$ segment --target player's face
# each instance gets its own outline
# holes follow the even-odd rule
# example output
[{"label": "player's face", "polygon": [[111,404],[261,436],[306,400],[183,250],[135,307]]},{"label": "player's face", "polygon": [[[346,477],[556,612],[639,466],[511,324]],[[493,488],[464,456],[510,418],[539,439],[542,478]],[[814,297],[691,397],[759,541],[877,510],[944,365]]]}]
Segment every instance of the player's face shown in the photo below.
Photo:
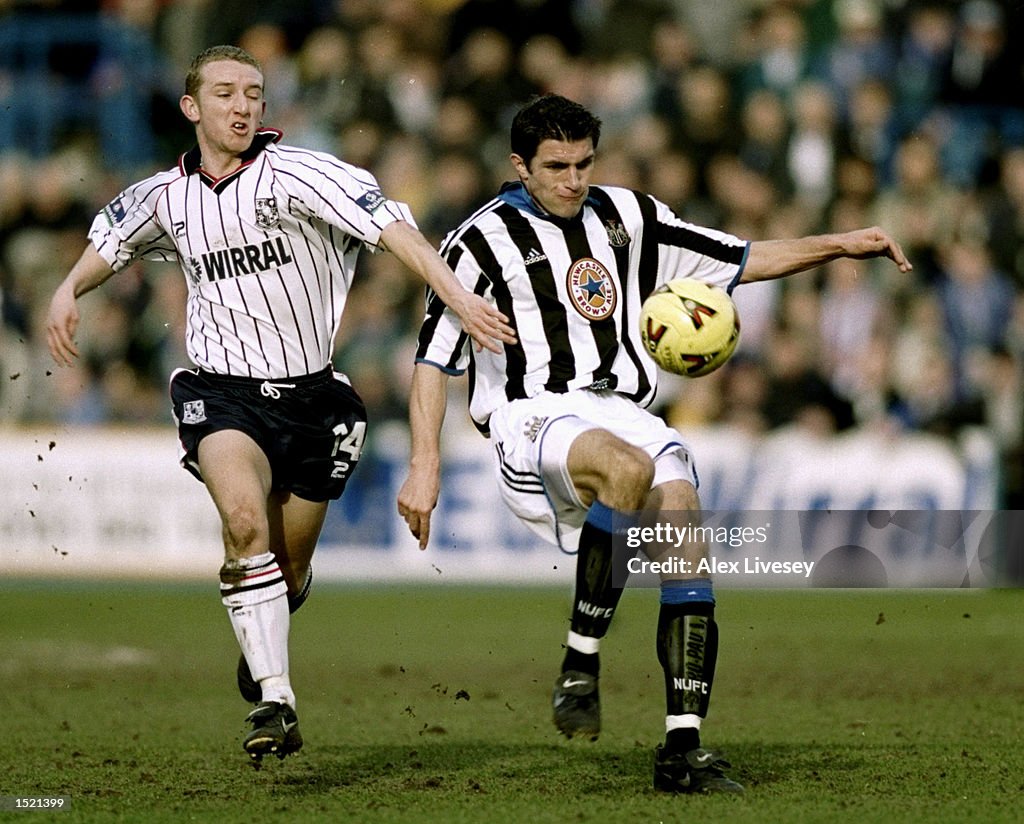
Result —
[{"label": "player's face", "polygon": [[542,141],[528,166],[519,155],[513,154],[511,158],[521,180],[536,203],[547,212],[560,218],[571,218],[578,214],[588,194],[595,156],[592,139],[588,138],[580,141],[565,141],[550,139]]},{"label": "player's face", "polygon": [[230,60],[213,61],[202,68],[199,90],[195,98],[186,95],[182,100],[182,111],[196,125],[198,138],[205,158],[207,152],[235,156],[248,149],[260,124],[265,108],[263,93],[263,76],[255,67]]}]

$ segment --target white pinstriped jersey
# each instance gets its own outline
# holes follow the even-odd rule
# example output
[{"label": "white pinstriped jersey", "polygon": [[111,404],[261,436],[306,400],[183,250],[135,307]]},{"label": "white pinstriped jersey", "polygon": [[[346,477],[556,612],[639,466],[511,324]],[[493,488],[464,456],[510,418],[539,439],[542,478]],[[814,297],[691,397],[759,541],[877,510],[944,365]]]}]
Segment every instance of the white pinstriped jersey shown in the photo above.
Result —
[{"label": "white pinstriped jersey", "polygon": [[692,277],[732,290],[742,274],[749,243],[731,235],[683,222],[667,206],[648,195],[617,187],[592,186],[580,215],[568,221],[539,212],[522,184],[506,184],[497,198],[485,205],[446,238],[440,250],[464,286],[492,300],[512,321],[518,335],[517,345],[505,345],[502,355],[473,351],[457,319],[436,296],[430,295],[417,349],[417,361],[434,365],[453,375],[470,370],[470,414],[480,430],[486,432],[489,417],[502,403],[549,391],[561,393],[578,388],[611,389],[646,407],[655,397],[658,367],[644,353],[639,331],[639,314],[642,302],[654,289],[673,278]]},{"label": "white pinstriped jersey", "polygon": [[161,172],[129,187],[97,215],[88,234],[97,250],[116,271],[138,258],[179,262],[189,284],[186,342],[189,357],[198,367],[219,374],[271,379],[315,373],[328,365],[360,248],[377,249],[382,229],[398,219],[415,225],[406,205],[384,198],[373,175],[323,153],[278,144],[280,131],[261,129],[238,170],[216,181],[199,169],[198,147],[183,156],[176,168]]}]

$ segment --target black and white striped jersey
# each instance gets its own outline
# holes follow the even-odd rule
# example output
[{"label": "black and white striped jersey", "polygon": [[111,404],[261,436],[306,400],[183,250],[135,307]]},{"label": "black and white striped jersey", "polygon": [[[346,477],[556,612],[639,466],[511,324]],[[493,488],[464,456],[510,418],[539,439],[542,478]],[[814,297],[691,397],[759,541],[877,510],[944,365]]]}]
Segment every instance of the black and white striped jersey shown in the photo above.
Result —
[{"label": "black and white striped jersey", "polygon": [[315,373],[328,365],[360,248],[377,249],[382,229],[397,219],[415,225],[406,205],[385,198],[372,174],[323,153],[277,144],[282,133],[268,128],[258,133],[239,170],[215,180],[200,169],[198,147],[182,156],[177,167],[156,174],[126,189],[97,215],[88,234],[95,247],[116,271],[138,258],[179,262],[188,282],[187,351],[194,364],[213,373],[270,379]]},{"label": "black and white striped jersey", "polygon": [[628,396],[643,407],[649,405],[656,393],[657,367],[644,352],[638,327],[642,301],[660,285],[675,278],[692,277],[732,290],[740,278],[750,244],[729,234],[683,222],[666,205],[645,194],[617,187],[593,186],[579,216],[568,221],[539,212],[521,183],[506,184],[499,195],[447,236],[440,250],[464,286],[492,300],[511,319],[519,340],[516,345],[505,344],[503,354],[473,351],[457,319],[435,295],[428,295],[427,312],[418,340],[417,361],[431,364],[451,374],[470,373],[470,413],[477,426],[486,433],[489,415],[503,403],[549,391],[560,393],[580,388],[610,389]]}]

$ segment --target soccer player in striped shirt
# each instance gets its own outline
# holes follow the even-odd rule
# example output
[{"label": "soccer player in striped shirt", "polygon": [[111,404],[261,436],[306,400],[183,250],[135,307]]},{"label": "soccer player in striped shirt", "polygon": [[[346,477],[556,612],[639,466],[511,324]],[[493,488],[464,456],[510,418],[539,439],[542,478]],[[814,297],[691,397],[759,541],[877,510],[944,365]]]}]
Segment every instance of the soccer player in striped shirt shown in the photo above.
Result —
[{"label": "soccer player in striped shirt", "polygon": [[90,242],[52,298],[47,321],[48,346],[57,363],[69,366],[78,355],[74,339],[79,320],[77,300],[138,258],[179,262],[188,283],[186,344],[195,370],[177,370],[171,380],[171,398],[181,444],[183,465],[204,482],[222,519],[225,556],[220,575],[221,594],[242,651],[237,675],[243,696],[257,705],[247,719],[253,726],[242,745],[257,765],[266,753],[283,757],[301,747],[288,664],[289,615],[308,595],[312,557],[330,499],[339,497],[359,458],[367,426],[363,404],[345,376],[333,371],[330,358],[360,249],[389,250],[438,292],[479,346],[500,353],[500,345],[514,340],[506,318],[483,298],[462,287],[437,252],[418,231],[405,204],[387,199],[371,174],[326,154],[280,144],[279,131],[261,128],[265,107],[263,73],[256,59],[236,46],[215,46],[197,55],[188,72],[180,110],[195,127],[197,143],[175,166],[128,187],[96,216],[89,233]]},{"label": "soccer player in striped shirt", "polygon": [[[553,720],[563,735],[596,738],[600,728],[598,648],[618,604],[625,578],[613,574],[613,533],[635,524],[642,513],[656,521],[699,520],[697,477],[688,448],[681,435],[645,409],[657,390],[657,367],[642,352],[637,314],[645,297],[670,278],[693,277],[733,290],[738,284],[788,276],[841,257],[889,257],[904,273],[912,268],[898,244],[878,227],[799,239],[748,242],[722,232],[685,223],[651,196],[617,187],[590,185],[601,123],[583,107],[556,94],[535,99],[516,114],[511,129],[511,161],[518,178],[445,238],[441,252],[463,283],[489,299],[510,319],[519,340],[499,352],[471,353],[456,320],[437,297],[430,299],[420,335],[410,401],[412,447],[409,474],[398,496],[398,510],[425,549],[440,485],[440,442],[448,377],[470,370],[469,412],[478,428],[492,440],[498,481],[505,502],[528,527],[567,550],[577,549],[575,594],[564,660],[553,691]],[[656,646],[666,685],[666,740],[655,750],[654,785],[668,792],[742,792],[742,786],[727,777],[721,754],[701,747],[700,727],[708,708],[718,646],[712,581],[705,575],[679,573],[663,576]],[[680,556],[695,571],[707,547],[691,543]],[[662,555],[662,548],[646,547],[651,558]]]}]

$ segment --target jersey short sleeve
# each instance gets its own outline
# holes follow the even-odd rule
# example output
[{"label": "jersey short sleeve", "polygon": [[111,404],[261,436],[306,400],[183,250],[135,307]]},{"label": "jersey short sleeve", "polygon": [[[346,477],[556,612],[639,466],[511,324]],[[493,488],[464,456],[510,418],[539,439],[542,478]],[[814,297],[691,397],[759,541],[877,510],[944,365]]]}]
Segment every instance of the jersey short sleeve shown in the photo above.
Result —
[{"label": "jersey short sleeve", "polygon": [[286,146],[274,146],[267,149],[272,158],[276,183],[293,198],[292,209],[302,206],[309,215],[338,228],[361,241],[371,251],[379,251],[381,231],[392,222],[401,221],[416,225],[408,206],[404,203],[389,199],[383,194],[375,177],[369,172],[344,162],[329,154]]},{"label": "jersey short sleeve", "polygon": [[723,231],[695,225],[682,220],[666,205],[653,198],[657,212],[657,236],[659,248],[658,287],[668,281],[681,278],[692,278],[719,286],[731,293],[741,278],[749,247],[749,242]]},{"label": "jersey short sleeve", "polygon": [[103,208],[95,217],[88,233],[89,238],[100,255],[118,272],[138,258],[165,261],[177,261],[177,252],[175,246],[157,217],[158,203],[167,185],[181,176],[177,168],[154,175],[128,187]]}]

